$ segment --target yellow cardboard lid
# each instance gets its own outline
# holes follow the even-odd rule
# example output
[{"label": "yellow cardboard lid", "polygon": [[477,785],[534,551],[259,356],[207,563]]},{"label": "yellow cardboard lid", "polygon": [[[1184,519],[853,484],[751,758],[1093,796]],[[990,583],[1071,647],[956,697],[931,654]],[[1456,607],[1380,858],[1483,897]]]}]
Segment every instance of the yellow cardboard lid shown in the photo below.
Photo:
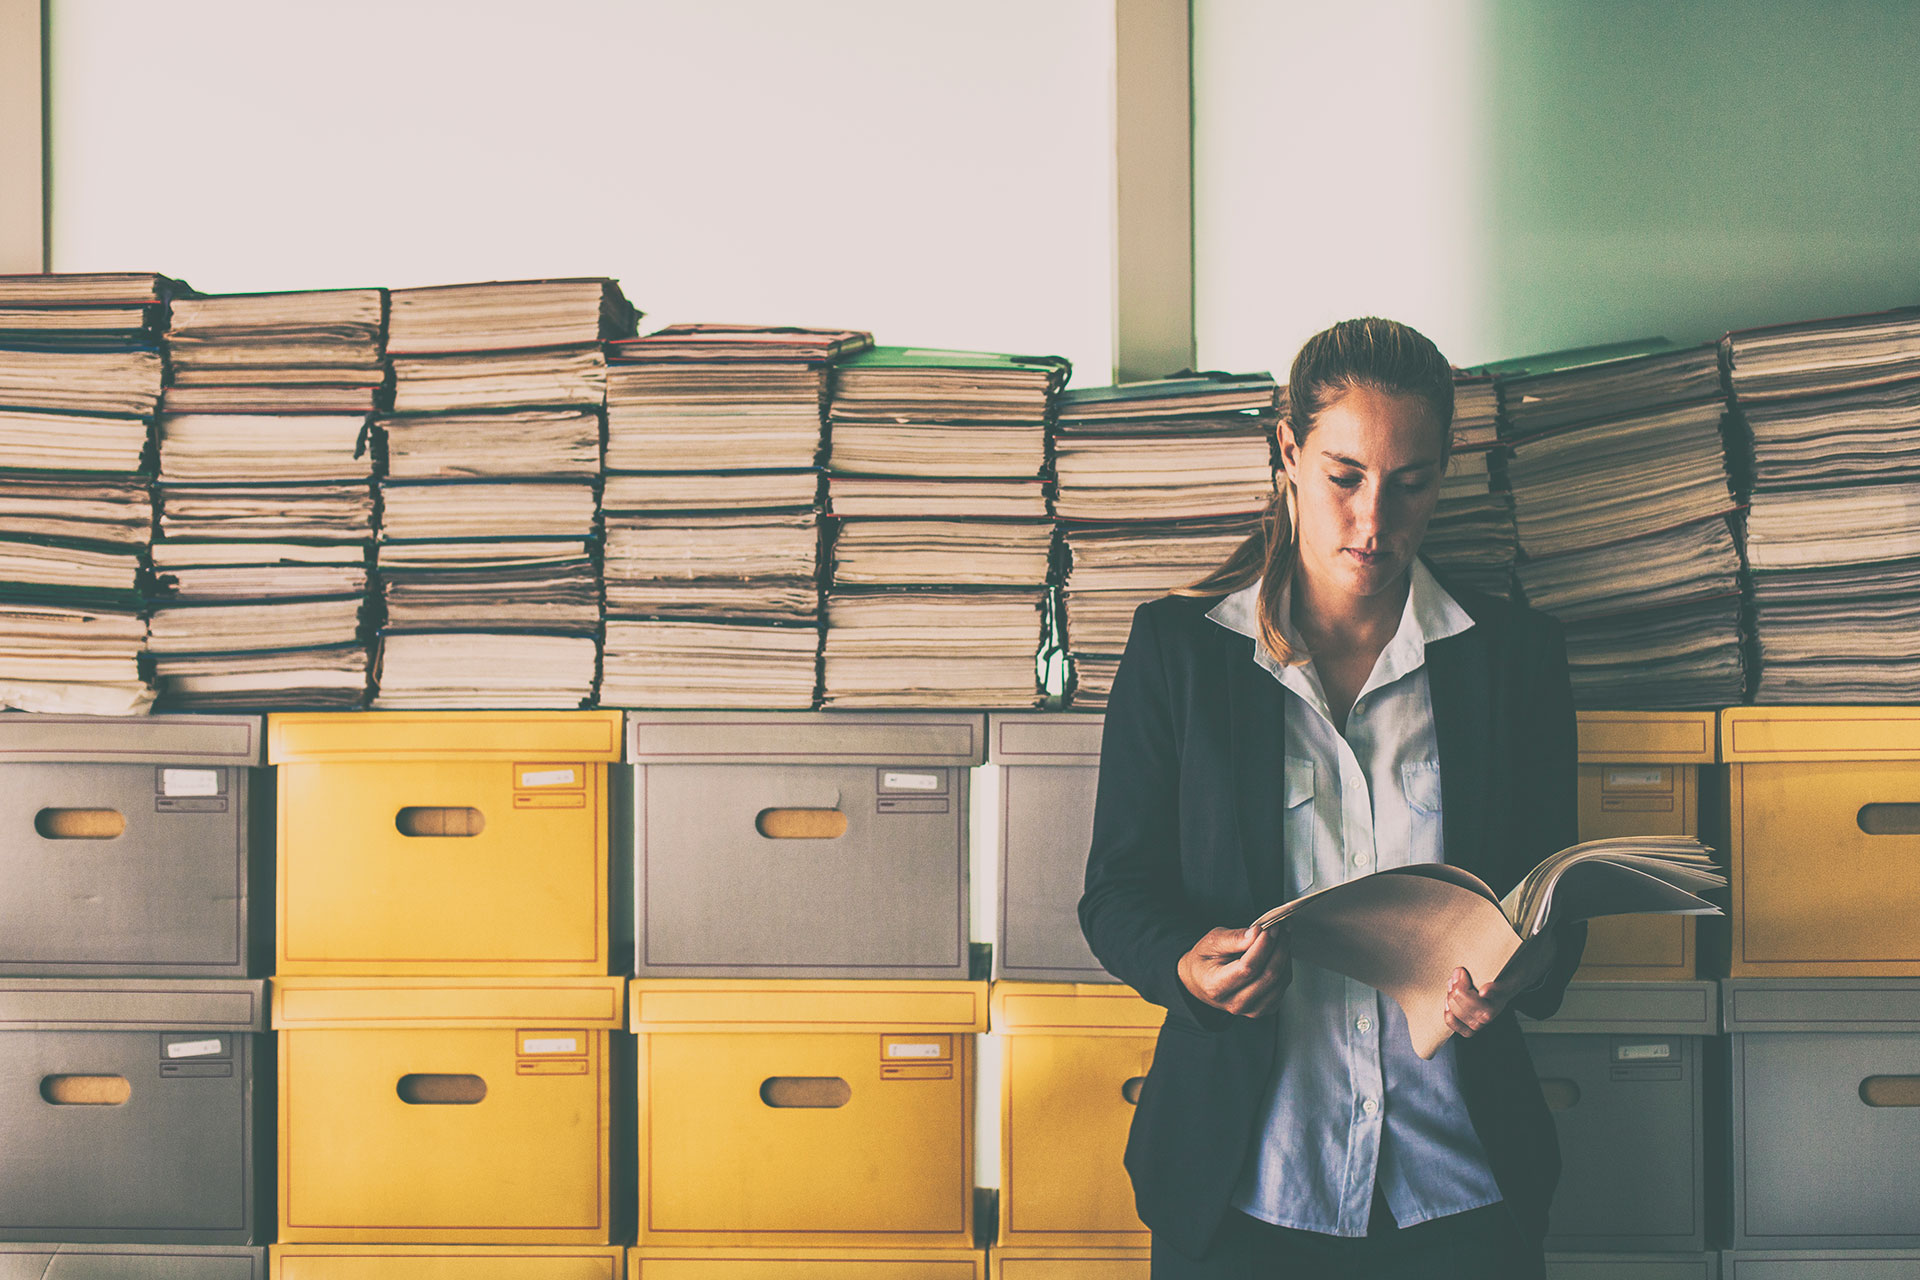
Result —
[{"label": "yellow cardboard lid", "polygon": [[1873,706],[1869,707],[1816,706],[1812,707],[1733,707],[1720,713],[1721,758],[1729,763],[1920,760],[1920,707]]},{"label": "yellow cardboard lid", "polygon": [[1131,988],[1118,984],[1074,984],[1027,982],[995,982],[991,994],[991,1025],[996,1034],[1056,1034],[1090,1032],[1158,1033],[1166,1012],[1138,995]]},{"label": "yellow cardboard lid", "polygon": [[987,981],[675,979],[635,979],[630,982],[630,1027],[635,1033],[808,1031],[954,1033],[984,1032],[988,1024],[988,985]]},{"label": "yellow cardboard lid", "polygon": [[517,1027],[532,1023],[553,1023],[588,1029],[619,1030],[624,1024],[624,977],[486,978],[426,977],[422,978],[284,977],[273,980],[272,1024],[275,1029]]},{"label": "yellow cardboard lid", "polygon": [[613,711],[504,711],[273,713],[267,717],[267,760],[269,764],[318,763],[333,761],[515,761],[538,757],[609,763],[620,761],[623,749],[623,712]]},{"label": "yellow cardboard lid", "polygon": [[1717,762],[1716,712],[1709,711],[1582,711],[1577,713],[1579,762],[1583,764],[1673,763],[1703,765]]},{"label": "yellow cardboard lid", "polygon": [[[377,1280],[404,1277],[408,1280],[454,1279],[477,1274],[545,1275],[563,1280],[589,1275],[616,1280],[624,1269],[623,1246],[407,1244],[400,1250],[391,1245],[302,1243],[269,1245],[275,1277],[283,1276],[282,1261],[313,1261],[314,1267],[287,1268],[284,1274],[291,1280],[309,1275],[330,1277],[353,1276]],[[551,1268],[539,1263],[556,1260],[591,1260],[599,1264],[590,1268]],[[488,1260],[497,1260],[507,1269],[478,1271]]]}]

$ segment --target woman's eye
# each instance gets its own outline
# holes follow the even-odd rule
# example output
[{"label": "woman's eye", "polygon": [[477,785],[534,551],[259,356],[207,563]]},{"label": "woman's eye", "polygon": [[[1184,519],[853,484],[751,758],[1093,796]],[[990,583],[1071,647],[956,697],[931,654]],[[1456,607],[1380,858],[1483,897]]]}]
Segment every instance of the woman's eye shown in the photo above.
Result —
[{"label": "woman's eye", "polygon": [[1362,477],[1358,474],[1335,474],[1330,476],[1331,481],[1334,485],[1346,489],[1358,488],[1362,481]]},{"label": "woman's eye", "polygon": [[1433,482],[1431,478],[1423,478],[1415,480],[1400,481],[1400,487],[1404,492],[1417,494],[1426,490],[1431,487]]}]

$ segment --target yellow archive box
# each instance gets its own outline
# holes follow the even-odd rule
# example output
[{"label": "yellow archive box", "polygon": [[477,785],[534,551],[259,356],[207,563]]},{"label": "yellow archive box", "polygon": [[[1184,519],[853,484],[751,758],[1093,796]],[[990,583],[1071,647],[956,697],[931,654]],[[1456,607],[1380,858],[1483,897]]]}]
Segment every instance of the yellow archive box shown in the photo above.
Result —
[{"label": "yellow archive box", "polygon": [[620,1247],[421,1245],[405,1246],[280,1244],[269,1248],[271,1280],[621,1280],[624,1249]]},{"label": "yellow archive box", "polygon": [[1116,985],[1003,982],[993,984],[991,1020],[995,1035],[1004,1039],[999,1243],[1057,1246],[1145,1246],[1150,1236],[1134,1210],[1133,1191],[1122,1161],[1138,1090],[1152,1062],[1155,1039],[1165,1013],[1125,987]]},{"label": "yellow archive box", "polygon": [[1148,1280],[1150,1272],[1150,1250],[1146,1246],[1122,1248],[1069,1248],[1031,1245],[1011,1246],[1002,1245],[990,1250],[990,1272],[994,1280]]},{"label": "yellow archive box", "polygon": [[614,1238],[611,1140],[615,1102],[612,1034],[623,1024],[623,979],[349,978],[278,978],[273,985],[273,1025],[279,1032],[279,1239],[295,1243],[610,1244]]},{"label": "yellow archive box", "polygon": [[629,1250],[629,1280],[842,1280],[986,1280],[985,1251],[915,1249],[841,1248],[744,1249],[740,1248],[646,1248]]},{"label": "yellow archive box", "polygon": [[1721,712],[1721,748],[1728,767],[1729,844],[1732,916],[1731,977],[1920,976],[1920,707],[1741,707]]},{"label": "yellow archive box", "polygon": [[631,982],[631,1026],[636,1035],[639,1109],[639,1244],[739,1247],[840,1246],[964,1249],[972,1247],[974,1036],[987,1026],[988,988],[984,981],[644,979]]},{"label": "yellow archive box", "polygon": [[609,971],[608,767],[622,752],[621,712],[390,712],[269,715],[267,761],[276,767],[278,796],[277,973],[284,975],[603,975]]},{"label": "yellow archive box", "polygon": [[[1581,841],[1630,835],[1699,835],[1701,767],[1713,765],[1717,757],[1715,712],[1585,711],[1578,713],[1579,757],[1579,836]],[[1697,977],[1696,924],[1693,916],[1633,915],[1598,918],[1590,922],[1587,945],[1575,981],[1690,981]]]}]

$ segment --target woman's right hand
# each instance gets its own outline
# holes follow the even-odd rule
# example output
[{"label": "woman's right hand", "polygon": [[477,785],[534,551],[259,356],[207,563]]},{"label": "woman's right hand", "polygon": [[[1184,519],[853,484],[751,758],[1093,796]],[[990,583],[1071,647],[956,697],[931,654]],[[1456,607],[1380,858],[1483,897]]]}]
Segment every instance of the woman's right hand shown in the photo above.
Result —
[{"label": "woman's right hand", "polygon": [[1200,939],[1178,964],[1178,975],[1188,991],[1205,1004],[1239,1016],[1258,1018],[1276,1010],[1291,977],[1290,951],[1280,928],[1264,930],[1215,928]]}]

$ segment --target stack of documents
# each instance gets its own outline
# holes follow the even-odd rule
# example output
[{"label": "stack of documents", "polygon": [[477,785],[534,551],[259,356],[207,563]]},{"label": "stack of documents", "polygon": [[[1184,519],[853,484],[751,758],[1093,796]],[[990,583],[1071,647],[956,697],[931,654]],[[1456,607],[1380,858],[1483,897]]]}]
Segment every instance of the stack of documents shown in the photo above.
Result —
[{"label": "stack of documents", "polygon": [[1031,706],[1041,697],[1037,663],[1044,643],[1053,532],[1044,491],[1048,427],[1054,399],[1071,372],[1066,359],[875,347],[837,366],[829,416],[829,507],[837,518],[822,664],[823,700],[833,706]]},{"label": "stack of documents", "polygon": [[376,288],[188,297],[174,300],[165,342],[171,377],[161,406],[169,413],[241,413],[258,415],[327,413],[365,416],[373,411],[388,375],[382,347],[386,306],[386,291]]},{"label": "stack of documents", "polygon": [[1437,504],[1422,545],[1422,555],[1450,582],[1504,599],[1510,595],[1517,548],[1512,499],[1505,486],[1505,451],[1498,446],[1498,398],[1493,379],[1489,375],[1460,373],[1455,376],[1452,445],[1447,470],[1441,480]]},{"label": "stack of documents", "polygon": [[1219,566],[1254,531],[1274,498],[1274,439],[1285,391],[1265,372],[1246,374],[1209,373],[1115,386],[1065,391],[1057,400],[1053,447],[1057,482],[1053,505],[1059,523],[1065,644],[1072,662],[1072,697],[1075,706],[1103,706],[1137,605],[1202,577]]},{"label": "stack of documents", "polygon": [[1764,703],[1912,702],[1920,685],[1920,311],[1901,311],[1731,333],[1722,343],[1738,418],[1751,442],[1753,487],[1747,531],[1760,668],[1755,700]]},{"label": "stack of documents", "polygon": [[721,324],[682,324],[610,345],[607,464],[604,493],[606,627],[600,704],[611,706],[806,710],[815,704],[820,633],[820,459],[832,362],[872,345],[866,332]]},{"label": "stack of documents", "polygon": [[1528,603],[1565,621],[1576,703],[1584,707],[1672,708],[1721,706],[1741,702],[1746,684],[1740,589],[1743,566],[1732,519],[1737,509],[1722,429],[1725,405],[1714,347],[1678,349],[1658,341],[1532,357],[1497,365],[1505,430],[1513,453],[1507,466],[1521,553],[1516,575]]},{"label": "stack of documents", "polygon": [[631,335],[636,315],[613,280],[595,278],[472,284],[397,290],[391,292],[387,347],[394,369],[393,411],[378,420],[388,447],[376,563],[386,617],[376,667],[376,708],[572,708],[592,698],[600,624],[597,485],[606,381],[603,341]]},{"label": "stack of documents", "polygon": [[153,698],[139,667],[146,636],[142,593],[153,526],[150,421],[161,395],[163,368],[158,333],[177,283],[155,274],[0,276],[0,706],[32,710],[123,714],[143,709]]}]

